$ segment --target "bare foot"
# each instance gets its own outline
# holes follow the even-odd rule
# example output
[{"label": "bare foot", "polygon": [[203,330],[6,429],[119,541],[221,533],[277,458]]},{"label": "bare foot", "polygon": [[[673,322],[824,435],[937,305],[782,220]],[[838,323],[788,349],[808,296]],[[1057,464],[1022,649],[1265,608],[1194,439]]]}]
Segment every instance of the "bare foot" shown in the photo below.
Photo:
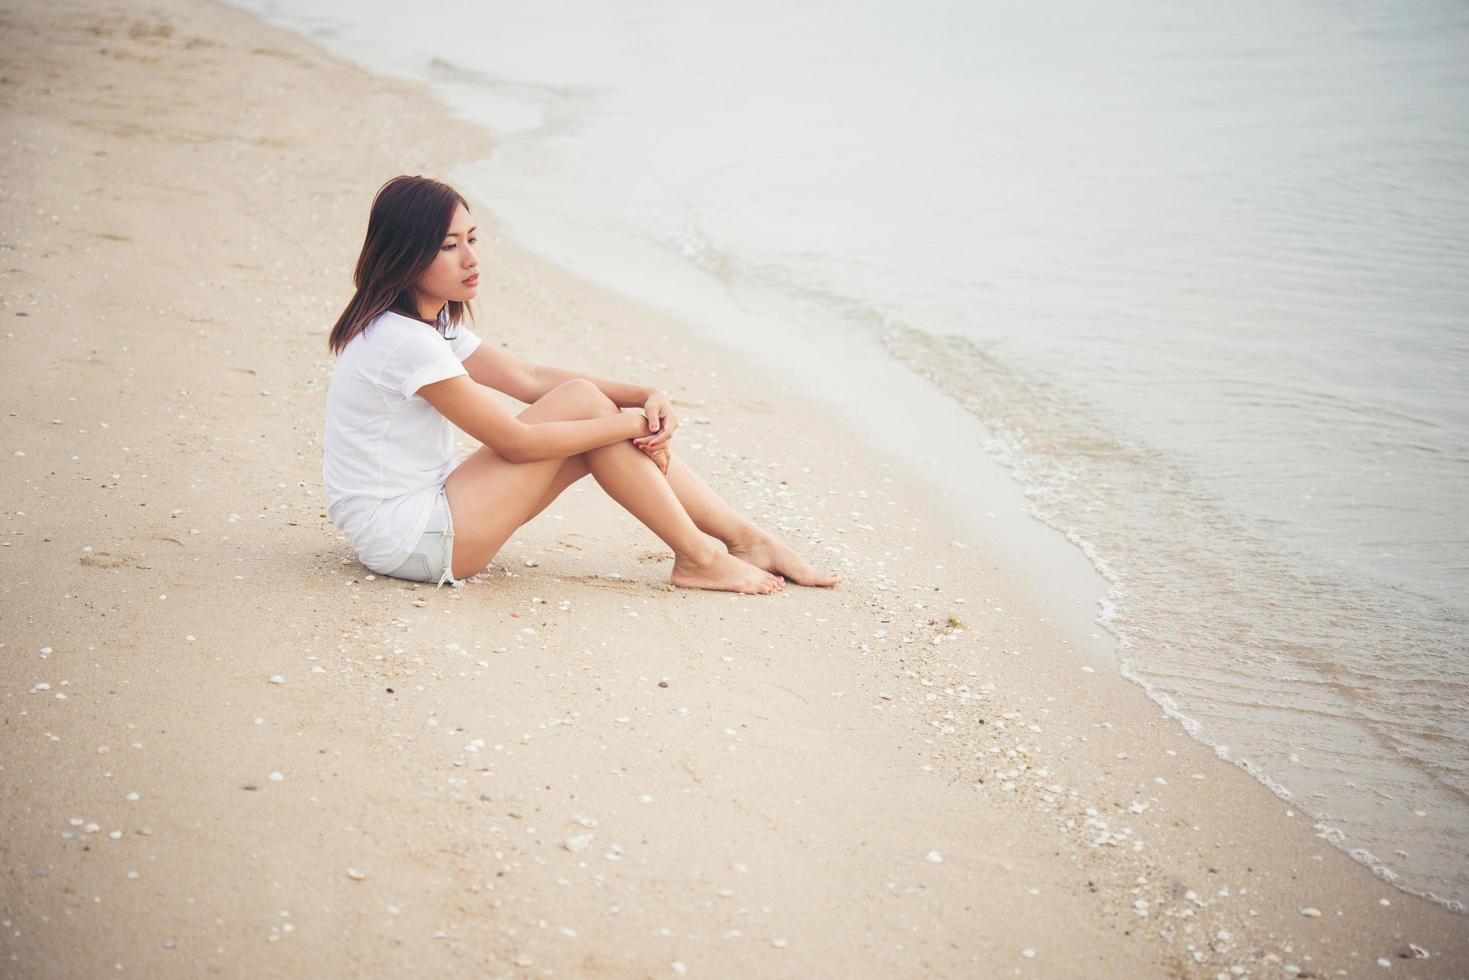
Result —
[{"label": "bare foot", "polygon": [[817,570],[781,541],[768,533],[757,529],[755,536],[746,541],[738,541],[729,544],[729,553],[756,567],[784,577],[801,585],[828,587],[834,586],[840,579],[836,573]]},{"label": "bare foot", "polygon": [[672,583],[679,587],[731,591],[749,594],[770,594],[784,587],[783,580],[737,558],[717,551],[711,559],[702,563],[681,556],[676,557],[671,576]]}]

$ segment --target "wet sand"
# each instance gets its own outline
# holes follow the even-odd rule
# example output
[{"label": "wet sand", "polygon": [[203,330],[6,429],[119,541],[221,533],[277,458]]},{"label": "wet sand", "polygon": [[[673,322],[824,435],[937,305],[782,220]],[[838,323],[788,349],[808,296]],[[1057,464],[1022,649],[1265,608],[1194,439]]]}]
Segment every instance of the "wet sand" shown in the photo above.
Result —
[{"label": "wet sand", "polygon": [[[839,588],[750,597],[677,590],[666,584],[672,556],[587,479],[567,492],[464,588],[439,590],[369,575],[328,520],[320,481],[322,408],[331,366],[324,335],[345,299],[372,192],[394,173],[439,174],[493,146],[411,84],[371,76],[229,6],[191,0],[139,4],[23,1],[0,12],[9,44],[0,59],[5,111],[2,342],[5,533],[0,541],[4,828],[0,959],[8,976],[346,976],[442,972],[494,976],[1340,976],[1457,976],[1469,971],[1465,919],[1379,882],[1245,773],[1196,743],[1116,671],[1105,641],[1079,625],[1069,566],[1046,574],[839,418],[678,321],[573,278],[494,235],[493,202],[472,201],[485,234],[478,332],[531,359],[666,388],[683,416],[673,448],[738,508],[844,576]],[[1027,522],[1018,499],[996,491],[999,523]]]}]

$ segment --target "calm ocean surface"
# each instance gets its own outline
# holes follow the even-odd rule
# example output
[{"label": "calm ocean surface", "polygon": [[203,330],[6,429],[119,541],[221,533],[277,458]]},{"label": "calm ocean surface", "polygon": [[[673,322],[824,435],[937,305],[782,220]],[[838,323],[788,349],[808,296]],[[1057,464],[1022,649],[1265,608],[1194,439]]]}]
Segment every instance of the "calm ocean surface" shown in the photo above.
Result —
[{"label": "calm ocean surface", "polygon": [[444,0],[429,7],[347,0],[238,0],[364,67],[428,81],[455,110],[501,135],[497,153],[449,178],[501,215],[511,237],[584,274],[650,301],[724,320],[716,304],[766,324],[759,346],[774,361],[791,345],[831,344],[904,366],[977,415],[995,439],[973,447],[1011,465],[1038,517],[1078,543],[1112,586],[1101,618],[1118,639],[1120,666],[1193,731],[1317,819],[1322,834],[1403,887],[1461,905],[1469,898],[1469,425],[1469,5],[1447,2],[1178,4],[1157,0],[1058,3],[884,2]]}]

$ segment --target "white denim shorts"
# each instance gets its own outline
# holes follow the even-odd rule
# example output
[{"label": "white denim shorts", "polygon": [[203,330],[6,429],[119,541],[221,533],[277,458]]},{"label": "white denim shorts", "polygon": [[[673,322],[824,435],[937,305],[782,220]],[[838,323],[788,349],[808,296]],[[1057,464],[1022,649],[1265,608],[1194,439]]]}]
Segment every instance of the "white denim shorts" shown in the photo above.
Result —
[{"label": "white denim shorts", "polygon": [[452,516],[444,489],[441,485],[435,498],[428,523],[416,547],[398,568],[389,573],[392,577],[421,582],[437,582],[436,589],[447,582],[457,587],[463,582],[452,578],[453,536]]}]

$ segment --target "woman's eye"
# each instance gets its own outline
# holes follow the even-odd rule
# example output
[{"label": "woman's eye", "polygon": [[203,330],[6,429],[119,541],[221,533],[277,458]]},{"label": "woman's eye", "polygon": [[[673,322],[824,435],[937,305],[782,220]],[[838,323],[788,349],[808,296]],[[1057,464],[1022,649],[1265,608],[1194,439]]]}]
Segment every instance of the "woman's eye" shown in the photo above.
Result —
[{"label": "woman's eye", "polygon": [[478,241],[478,236],[473,236],[468,240],[472,244],[476,244]]},{"label": "woman's eye", "polygon": [[441,250],[450,250],[456,247],[452,242],[451,244],[447,244],[441,247]]}]

